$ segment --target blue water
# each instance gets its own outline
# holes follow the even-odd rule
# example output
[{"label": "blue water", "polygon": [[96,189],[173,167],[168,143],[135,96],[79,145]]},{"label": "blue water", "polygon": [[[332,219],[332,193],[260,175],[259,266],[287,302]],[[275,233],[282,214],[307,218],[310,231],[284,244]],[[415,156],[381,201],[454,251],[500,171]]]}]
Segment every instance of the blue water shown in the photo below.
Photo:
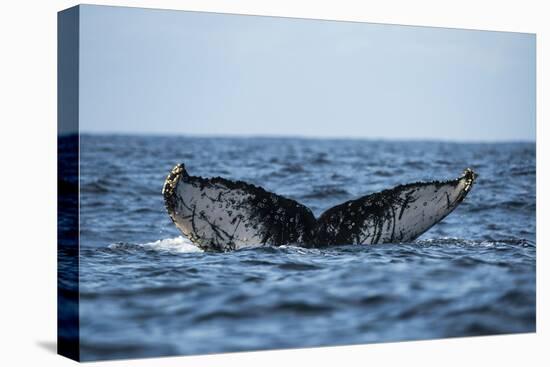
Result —
[{"label": "blue water", "polygon": [[[441,142],[395,142],[391,141],[240,138],[204,138],[124,136],[83,136],[81,140],[80,263],[80,328],[81,358],[88,360],[336,345],[528,332],[535,332],[535,145],[530,143],[468,144]],[[182,161],[191,175],[218,176],[247,181],[310,206],[316,215],[338,203],[402,183],[421,180],[456,178],[468,166],[480,176],[466,200],[450,215],[413,243],[309,249],[294,247],[248,249],[227,253],[203,253],[182,237],[165,212],[161,191],[164,180],[171,168]]]}]

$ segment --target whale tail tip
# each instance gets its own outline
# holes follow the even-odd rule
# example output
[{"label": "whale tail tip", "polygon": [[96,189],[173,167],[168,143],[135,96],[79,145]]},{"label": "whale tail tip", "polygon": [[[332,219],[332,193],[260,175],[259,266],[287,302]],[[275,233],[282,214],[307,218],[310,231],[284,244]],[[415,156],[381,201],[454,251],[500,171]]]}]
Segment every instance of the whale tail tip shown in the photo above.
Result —
[{"label": "whale tail tip", "polygon": [[472,169],[470,168],[466,168],[463,173],[463,177],[472,182],[472,183],[476,180],[479,175]]},{"label": "whale tail tip", "polygon": [[470,190],[478,176],[478,174],[474,172],[472,168],[466,168],[463,173],[463,174],[462,178],[466,180],[466,184],[465,191],[466,193]]},{"label": "whale tail tip", "polygon": [[174,192],[176,186],[181,176],[188,176],[188,174],[183,163],[179,163],[171,171],[166,179],[162,190],[162,194],[166,197],[171,196]]}]

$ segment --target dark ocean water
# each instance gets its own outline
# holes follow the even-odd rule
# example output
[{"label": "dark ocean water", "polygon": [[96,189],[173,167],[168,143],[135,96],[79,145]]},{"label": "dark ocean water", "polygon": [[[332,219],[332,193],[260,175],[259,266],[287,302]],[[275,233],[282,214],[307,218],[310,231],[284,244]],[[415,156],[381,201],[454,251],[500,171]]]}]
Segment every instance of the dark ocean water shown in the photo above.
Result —
[{"label": "dark ocean water", "polygon": [[[482,144],[340,140],[153,137],[128,136],[82,136],[81,141],[81,172],[80,324],[81,358],[87,360],[337,345],[526,332],[535,332],[535,145],[530,143]],[[294,247],[267,247],[224,253],[203,253],[182,237],[165,212],[161,190],[166,175],[175,164],[182,162],[191,175],[218,176],[247,181],[308,205],[316,215],[338,203],[402,183],[423,180],[455,178],[468,166],[480,175],[468,197],[454,212],[413,243],[309,249]]]}]

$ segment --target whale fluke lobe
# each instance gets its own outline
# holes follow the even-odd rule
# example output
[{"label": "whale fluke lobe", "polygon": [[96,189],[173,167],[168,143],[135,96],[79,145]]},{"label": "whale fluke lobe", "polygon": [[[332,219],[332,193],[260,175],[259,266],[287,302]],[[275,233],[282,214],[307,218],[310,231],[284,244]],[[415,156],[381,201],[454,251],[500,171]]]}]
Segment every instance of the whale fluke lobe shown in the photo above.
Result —
[{"label": "whale fluke lobe", "polygon": [[168,213],[178,228],[196,245],[204,249],[224,251],[264,244],[284,245],[298,243],[306,245],[312,243],[315,218],[310,209],[295,201],[266,191],[262,188],[240,181],[233,181],[218,177],[207,179],[188,175],[183,165],[177,165],[170,173],[164,185],[163,192]]},{"label": "whale fluke lobe", "polygon": [[425,183],[421,182],[402,185],[338,205],[325,211],[317,221],[317,243],[326,245],[333,244],[371,244],[405,242],[414,240],[453,211],[469,192],[475,179],[475,175],[472,170],[466,169],[462,177],[455,180],[442,182],[436,181]]},{"label": "whale fluke lobe", "polygon": [[164,184],[163,193],[166,207],[171,218],[180,231],[198,246],[206,250],[227,251],[252,246],[293,244],[307,247],[352,244],[396,243],[414,240],[453,211],[469,192],[477,175],[470,169],[466,169],[461,177],[454,180],[412,183],[399,186],[343,203],[327,210],[317,220],[309,208],[293,200],[268,192],[262,188],[240,181],[234,181],[218,177],[208,179],[188,174],[182,163],[172,169]]}]

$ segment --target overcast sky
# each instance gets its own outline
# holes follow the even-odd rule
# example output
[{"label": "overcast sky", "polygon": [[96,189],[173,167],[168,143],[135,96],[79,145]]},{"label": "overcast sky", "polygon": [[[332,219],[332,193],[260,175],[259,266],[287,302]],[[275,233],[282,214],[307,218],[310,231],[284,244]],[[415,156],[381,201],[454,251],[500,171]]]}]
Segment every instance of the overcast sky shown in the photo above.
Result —
[{"label": "overcast sky", "polygon": [[80,16],[80,127],[82,132],[107,133],[218,135],[258,135],[411,139],[479,140],[535,140],[535,35],[529,34],[494,32],[266,17],[92,6],[82,6]]}]

